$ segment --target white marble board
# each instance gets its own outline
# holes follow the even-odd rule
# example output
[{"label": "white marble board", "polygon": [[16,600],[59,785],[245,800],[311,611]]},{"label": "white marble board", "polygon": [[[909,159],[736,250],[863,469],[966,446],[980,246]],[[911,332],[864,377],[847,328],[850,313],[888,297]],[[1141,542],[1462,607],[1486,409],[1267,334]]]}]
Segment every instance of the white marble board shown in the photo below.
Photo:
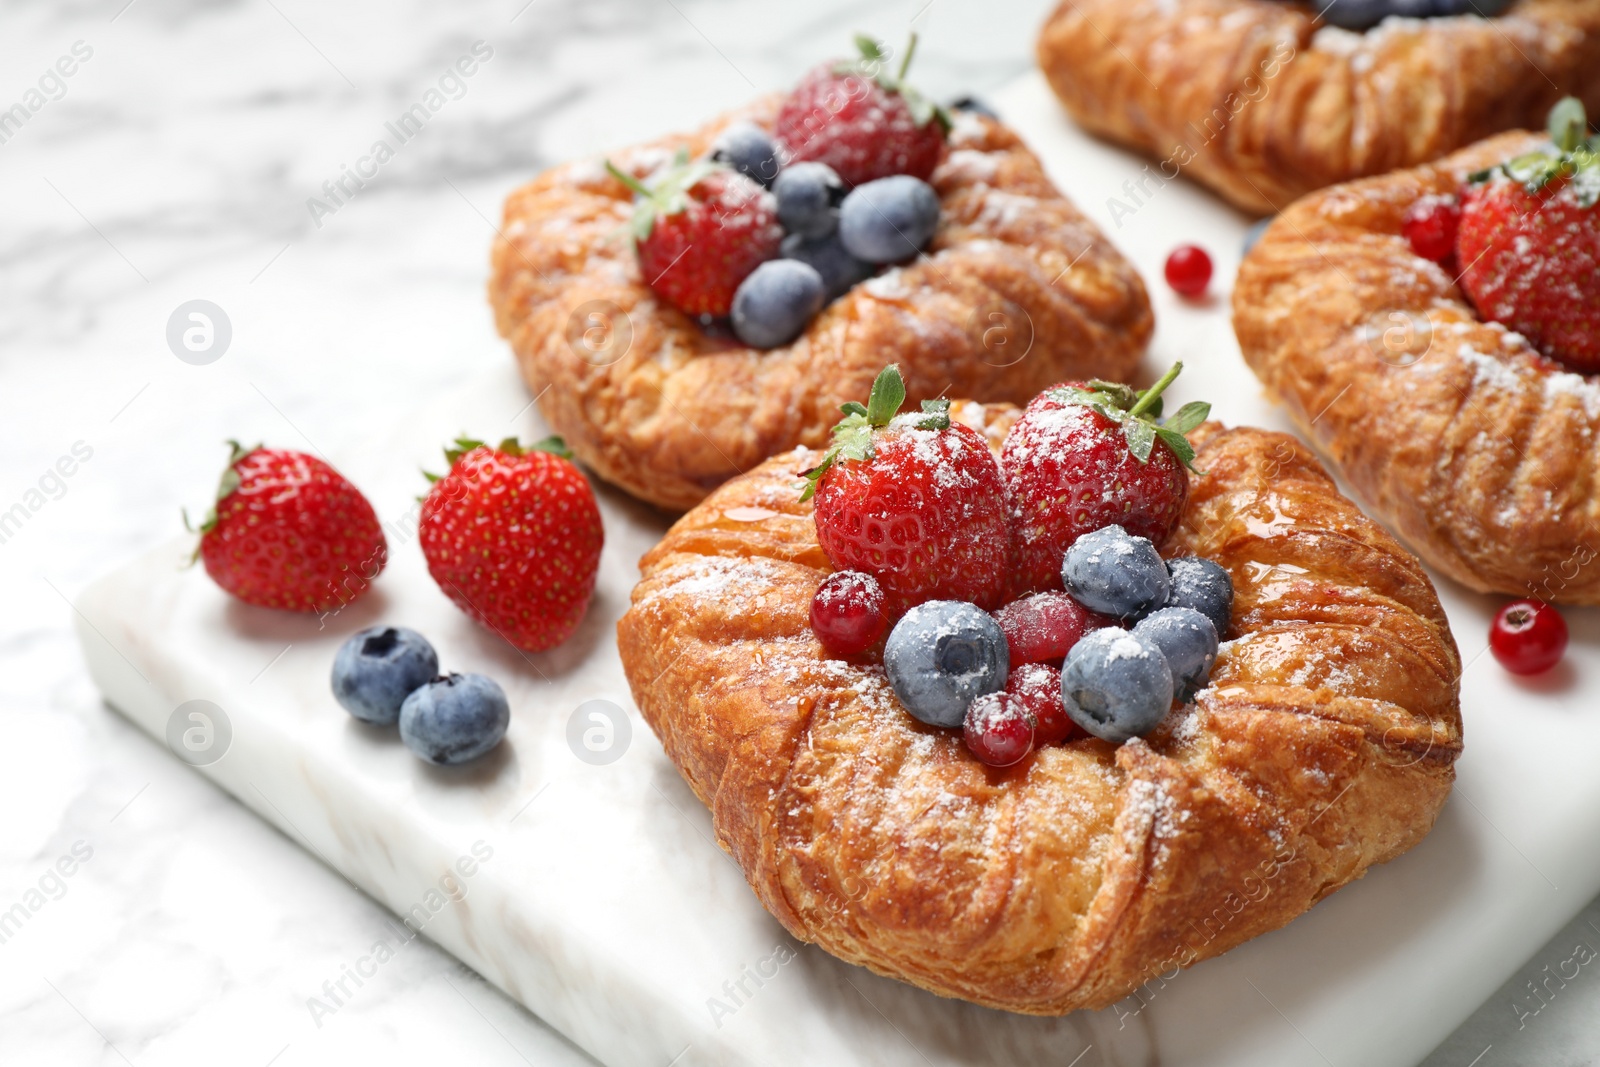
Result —
[{"label": "white marble board", "polygon": [[[198,770],[517,999],[610,1067],[710,1064],[975,1064],[1396,1065],[1416,1063],[1600,888],[1600,785],[1590,755],[1600,747],[1600,612],[1567,611],[1575,646],[1561,669],[1533,683],[1512,680],[1485,653],[1487,620],[1498,601],[1440,586],[1466,665],[1463,693],[1467,746],[1456,791],[1432,835],[1413,852],[1341,891],[1293,923],[1108,1010],[1049,1020],[1006,1015],[936,998],[796,944],[759,906],[734,865],[712,842],[710,822],[631,705],[611,634],[635,577],[635,560],[666,528],[661,516],[610,491],[601,493],[608,535],[596,600],[582,629],[565,648],[525,657],[471,624],[431,585],[413,541],[418,466],[438,466],[438,445],[462,429],[484,436],[542,431],[508,359],[506,368],[431,400],[382,439],[335,462],[365,489],[391,530],[392,562],[374,594],[320,625],[317,621],[233,604],[185,561],[188,545],[176,543],[101,580],[79,598],[78,628],[94,678],[113,706],[160,739],[181,704],[202,699],[221,707],[231,733],[224,755]],[[1227,291],[1248,221],[1188,183],[1161,183],[1154,167],[1086,138],[1062,117],[1039,77],[1026,76],[992,99],[1048,163],[1054,177],[1133,259],[1149,283],[1160,323],[1148,366],[1187,362],[1173,400],[1210,399],[1221,419],[1287,429],[1239,358],[1227,319]],[[490,672],[507,686],[515,712],[507,744],[481,766],[450,772],[426,768],[389,735],[353,723],[330,698],[326,677],[334,649],[350,632],[382,620],[428,633],[449,668]],[[1159,279],[1165,253],[1182,240],[1207,246],[1218,265],[1213,297],[1197,305],[1177,302]],[[620,706],[614,763],[585,763],[567,737],[575,711],[591,699]],[[349,963],[359,973],[383,967],[371,952]],[[336,1014],[338,991],[305,990]]]}]

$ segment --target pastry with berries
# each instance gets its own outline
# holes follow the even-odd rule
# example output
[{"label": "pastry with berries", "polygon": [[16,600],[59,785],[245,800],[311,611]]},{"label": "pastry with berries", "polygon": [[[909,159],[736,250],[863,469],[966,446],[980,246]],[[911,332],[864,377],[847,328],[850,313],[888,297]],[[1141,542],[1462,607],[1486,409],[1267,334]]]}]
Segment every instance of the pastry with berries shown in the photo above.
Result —
[{"label": "pastry with berries", "polygon": [[942,107],[915,88],[915,37],[902,48],[860,37],[850,57],[818,65],[789,92],[760,98],[696,131],[554,168],[510,194],[493,252],[489,295],[499,325],[548,424],[596,475],[666,510],[690,508],[725,480],[788,448],[825,446],[838,405],[865,395],[887,358],[898,360],[912,404],[950,394],[1019,404],[1060,380],[1126,377],[1139,360],[1153,329],[1147,291],[1136,272],[1089,220],[1054,187],[1037,158],[1004,123],[970,104]]},{"label": "pastry with berries", "polygon": [[1600,143],[1579,100],[1570,97],[1551,110],[1545,130],[1493,137],[1433,164],[1331,189],[1300,201],[1270,227],[1240,267],[1234,295],[1234,323],[1245,359],[1372,509],[1435,568],[1471,589],[1564,604],[1600,604],[1600,572],[1588,565],[1600,511],[1600,185]]},{"label": "pastry with berries", "polygon": [[[882,974],[993,1008],[1047,1016],[1109,1005],[1150,979],[1287,923],[1326,894],[1419,842],[1447,800],[1461,743],[1458,654],[1434,591],[1417,560],[1343,496],[1309,450],[1287,435],[1199,423],[1206,412],[1155,414],[1171,376],[1142,394],[1106,380],[1068,384],[1016,405],[910,401],[900,370],[891,366],[844,406],[827,448],[788,449],[715,490],[641,560],[642,578],[618,627],[619,653],[636,702],[762,902],[793,936]],[[1175,947],[1171,932],[1227,908],[1233,885],[1257,870],[1275,870],[1272,889],[1218,936]],[[1055,584],[1040,591],[1015,580],[1019,525],[1059,522],[1072,521],[1050,545]],[[1060,480],[1112,501],[1092,518],[1043,506]],[[1126,496],[1126,480],[1160,446],[1172,452],[1156,493]],[[1006,457],[1021,441],[1050,450],[1054,463],[1008,483]],[[1044,435],[1063,410],[1084,431]]]}]

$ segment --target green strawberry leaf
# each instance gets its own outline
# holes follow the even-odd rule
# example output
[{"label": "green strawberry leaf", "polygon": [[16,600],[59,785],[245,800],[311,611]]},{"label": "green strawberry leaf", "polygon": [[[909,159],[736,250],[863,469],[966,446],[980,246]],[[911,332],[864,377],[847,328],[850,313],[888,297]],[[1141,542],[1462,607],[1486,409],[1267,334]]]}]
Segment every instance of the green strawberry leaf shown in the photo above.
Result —
[{"label": "green strawberry leaf", "polygon": [[[806,482],[799,501],[804,502],[812,497],[822,477],[838,459],[863,461],[872,456],[872,432],[888,426],[905,401],[906,390],[898,365],[889,364],[876,377],[866,406],[854,401],[840,405],[845,416],[833,428],[829,448],[818,465],[803,473]],[[930,408],[929,404],[938,405],[942,401],[923,401],[923,411],[930,418],[937,418],[948,406],[948,401],[943,401],[944,409]],[[944,414],[946,427],[949,418]]]},{"label": "green strawberry leaf", "polygon": [[921,407],[924,417],[916,422],[916,428],[924,430],[944,430],[949,428],[951,423],[949,418],[950,400],[942,398],[921,401]]},{"label": "green strawberry leaf", "polygon": [[1193,466],[1193,460],[1196,454],[1194,448],[1183,434],[1166,427],[1158,427],[1155,432],[1158,438],[1167,445],[1186,468],[1197,473],[1203,473]]},{"label": "green strawberry leaf", "polygon": [[1156,428],[1153,423],[1137,418],[1130,418],[1123,422],[1122,429],[1131,453],[1141,463],[1147,463],[1156,441]]},{"label": "green strawberry leaf", "polygon": [[604,164],[606,171],[634,192],[636,198],[627,229],[635,242],[648,239],[658,218],[679,214],[691,205],[690,190],[709,175],[723,169],[722,165],[709,160],[690,160],[687,147],[680,146],[675,153],[673,163],[648,186],[607,159]]},{"label": "green strawberry leaf", "polygon": [[1564,153],[1569,153],[1581,146],[1589,130],[1583,102],[1574,96],[1567,96],[1554,105],[1548,117],[1547,128],[1552,142]]},{"label": "green strawberry leaf", "polygon": [[1186,404],[1170,417],[1164,420],[1163,427],[1180,436],[1188,433],[1203,423],[1209,415],[1211,407],[1209,403],[1196,401]]},{"label": "green strawberry leaf", "polygon": [[863,404],[854,401],[850,401],[841,405],[841,412],[847,415],[857,414],[863,416],[868,414],[867,408]]},{"label": "green strawberry leaf", "polygon": [[1150,388],[1139,392],[1124,384],[1095,379],[1090,381],[1087,387],[1062,387],[1050,390],[1049,395],[1064,403],[1087,407],[1120,426],[1131,453],[1140,463],[1147,462],[1157,441],[1162,441],[1189,470],[1196,470],[1191,463],[1196,453],[1184,435],[1205,421],[1210,412],[1210,404],[1196,401],[1186,404],[1164,422],[1159,421],[1163,404],[1163,393],[1182,371],[1182,362],[1177,362]]},{"label": "green strawberry leaf", "polygon": [[881,371],[874,381],[867,406],[866,417],[868,422],[877,427],[886,426],[903,405],[906,394],[904,382],[897,365],[891,363]]}]

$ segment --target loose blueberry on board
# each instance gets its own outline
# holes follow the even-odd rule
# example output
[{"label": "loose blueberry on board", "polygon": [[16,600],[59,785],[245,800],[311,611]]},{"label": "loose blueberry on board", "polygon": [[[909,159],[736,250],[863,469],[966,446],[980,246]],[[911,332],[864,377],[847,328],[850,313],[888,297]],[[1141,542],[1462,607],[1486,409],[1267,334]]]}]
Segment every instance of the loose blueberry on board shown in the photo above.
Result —
[{"label": "loose blueberry on board", "polygon": [[858,258],[876,264],[898,263],[913,258],[930,242],[938,226],[940,205],[937,193],[929,184],[917,178],[903,174],[876,180],[856,187],[845,197],[840,207],[839,230],[845,249]]},{"label": "loose blueberry on board", "polygon": [[761,264],[740,284],[733,298],[731,318],[734,331],[741,341],[755,348],[770,349],[787,343],[799,336],[824,304],[825,290],[821,275],[806,263],[793,259],[774,259]]},{"label": "loose blueberry on board", "polygon": [[1538,674],[1553,667],[1561,660],[1569,639],[1567,624],[1557,609],[1540,601],[1520,600],[1504,606],[1492,621],[1490,633],[1490,650],[1506,670],[1520,675]]},{"label": "loose blueberry on board", "polygon": [[1067,592],[1088,610],[1130,622],[1165,604],[1170,591],[1170,580],[1166,566],[1150,539],[1131,536],[1119,526],[1108,526],[1079,538],[1065,553],[1062,568],[1062,579]]},{"label": "loose blueberry on board", "polygon": [[825,237],[813,239],[794,234],[786,236],[781,245],[781,257],[806,263],[817,270],[823,281],[827,300],[836,299],[857,284],[872,276],[876,269],[874,265],[858,259],[847,252],[836,230]]},{"label": "loose blueberry on board", "polygon": [[1035,743],[1035,722],[1022,702],[1002,691],[982,695],[973,701],[966,712],[963,727],[964,742],[969,751],[985,764],[996,767],[1012,766],[1023,759],[1033,750]]},{"label": "loose blueberry on board", "polygon": [[1421,197],[1406,212],[1402,218],[1402,232],[1414,253],[1420,257],[1441,264],[1455,253],[1460,210],[1455,196],[1429,196]]},{"label": "loose blueberry on board", "polygon": [[1175,249],[1167,259],[1164,268],[1165,277],[1170,287],[1181,295],[1192,299],[1202,296],[1208,287],[1212,274],[1212,265],[1209,255],[1196,245],[1182,245]]},{"label": "loose blueberry on board", "polygon": [[844,195],[844,185],[835,171],[826,164],[817,162],[801,162],[784,169],[773,184],[773,192],[777,200],[778,218],[788,232],[810,238],[824,237],[833,232],[838,224],[837,207]]},{"label": "loose blueberry on board", "polygon": [[379,626],[363,630],[349,638],[337,652],[333,663],[331,683],[336,700],[355,718],[374,725],[389,726],[397,722],[402,704],[409,694],[432,679],[438,673],[438,657],[430,643],[417,632],[406,628]]},{"label": "loose blueberry on board", "polygon": [[1022,704],[1034,718],[1034,744],[1036,748],[1065,741],[1083,733],[1066,713],[1062,697],[1061,670],[1053,665],[1038,663],[1025,663],[1012,669],[1004,691]]},{"label": "loose blueberry on board", "polygon": [[1015,600],[999,608],[994,614],[1005,635],[1012,664],[1037,663],[1059,663],[1086,632],[1112,624],[1112,620],[1096,615],[1063,592],[1047,591]]},{"label": "loose blueberry on board", "polygon": [[910,609],[891,630],[884,652],[884,669],[898,698],[913,717],[932,726],[957,727],[963,724],[968,706],[979,696],[1001,690],[1008,676],[1009,660],[1004,634],[991,616],[974,605],[960,601],[929,601]]},{"label": "loose blueberry on board", "polygon": [[503,739],[509,724],[509,703],[500,685],[483,675],[451,673],[428,682],[411,693],[400,708],[399,727],[402,740],[416,755],[435,765],[458,765],[472,761],[491,751]]},{"label": "loose blueberry on board", "polygon": [[1189,703],[1195,694],[1206,685],[1218,652],[1218,639],[1215,627],[1206,615],[1188,607],[1164,607],[1148,615],[1133,628],[1133,633],[1149,640],[1162,650],[1172,675],[1176,699]]},{"label": "loose blueberry on board", "polygon": [[1159,724],[1171,708],[1174,695],[1172,673],[1161,650],[1146,637],[1120,629],[1106,628],[1089,634],[1077,644],[1067,658],[1062,674],[1063,701],[1068,716],[1091,735],[1116,744],[1146,733]]},{"label": "loose blueberry on board", "polygon": [[990,119],[998,121],[1000,116],[991,107],[978,97],[971,95],[964,95],[955,99],[948,105],[948,109],[954,111],[964,111],[980,115]]},{"label": "loose blueberry on board", "polygon": [[1231,626],[1232,606],[1234,595],[1232,580],[1225,568],[1211,560],[1201,557],[1180,557],[1168,561],[1169,592],[1164,606],[1191,608],[1206,616],[1213,624],[1219,639],[1225,638]]},{"label": "loose blueberry on board", "polygon": [[822,582],[813,598],[810,610],[810,619],[813,630],[829,654],[840,659],[849,659],[863,654],[876,645],[889,627],[883,590],[875,578],[862,572],[846,570],[833,573]]},{"label": "loose blueberry on board", "polygon": [[741,122],[729,126],[718,139],[713,149],[712,160],[724,163],[765,187],[772,187],[780,172],[776,146],[771,137],[758,126],[750,122]]}]

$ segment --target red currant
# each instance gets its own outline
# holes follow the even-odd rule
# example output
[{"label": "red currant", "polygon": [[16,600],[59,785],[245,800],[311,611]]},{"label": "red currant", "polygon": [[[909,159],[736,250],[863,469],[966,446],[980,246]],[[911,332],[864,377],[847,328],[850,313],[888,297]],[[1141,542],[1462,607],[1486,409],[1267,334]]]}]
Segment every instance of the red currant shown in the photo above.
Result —
[{"label": "red currant", "polygon": [[812,628],[827,651],[837,658],[851,658],[865,653],[880,641],[888,627],[884,593],[877,580],[870,575],[855,571],[840,571],[832,574],[821,584],[812,601],[810,615]]},{"label": "red currant", "polygon": [[1035,723],[1023,704],[1005,692],[994,692],[976,698],[968,708],[964,723],[964,738],[966,746],[979,760],[991,766],[1002,767],[1010,766],[1025,758],[1033,750],[1035,738]]},{"label": "red currant", "polygon": [[1212,277],[1212,263],[1208,254],[1196,245],[1183,245],[1174,250],[1169,256],[1165,264],[1165,278],[1173,290],[1186,297],[1195,298],[1204,294]]},{"label": "red currant", "polygon": [[1533,600],[1519,600],[1505,606],[1495,616],[1490,629],[1490,648],[1496,659],[1510,672],[1521,675],[1530,675],[1548,670],[1560,661],[1568,642],[1568,628],[1561,614],[1548,604]]},{"label": "red currant", "polygon": [[1089,611],[1064,592],[1048,591],[1021,598],[1003,606],[993,614],[1007,638],[1010,664],[1061,662],[1084,633],[1112,624],[1110,620]]},{"label": "red currant", "polygon": [[1057,667],[1040,663],[1027,663],[1014,668],[1008,679],[1005,692],[1019,702],[1033,717],[1035,722],[1034,743],[1036,747],[1059,743],[1077,736],[1086,736],[1065,711],[1062,692],[1061,672]]},{"label": "red currant", "polygon": [[1460,212],[1456,199],[1452,196],[1431,196],[1423,196],[1408,209],[1402,219],[1402,232],[1416,255],[1437,263],[1442,263],[1454,253]]}]

